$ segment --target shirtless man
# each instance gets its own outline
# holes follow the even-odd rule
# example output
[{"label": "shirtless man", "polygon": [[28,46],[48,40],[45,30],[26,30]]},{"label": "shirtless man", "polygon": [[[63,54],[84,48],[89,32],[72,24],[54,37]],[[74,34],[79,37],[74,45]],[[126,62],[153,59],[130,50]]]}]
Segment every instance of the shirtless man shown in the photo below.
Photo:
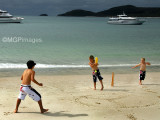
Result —
[{"label": "shirtless man", "polygon": [[27,63],[28,69],[26,69],[22,75],[21,79],[22,81],[20,89],[20,92],[17,100],[16,109],[15,108],[14,113],[17,113],[18,112],[18,108],[21,102],[21,100],[24,100],[27,94],[35,101],[38,102],[41,112],[42,113],[49,111],[47,110],[49,109],[44,109],[42,103],[41,96],[35,89],[31,87],[31,81],[40,86],[44,86],[43,85],[42,83],[38,83],[35,79],[34,77],[35,75],[35,71],[33,70],[36,64],[36,63],[33,62],[35,61],[29,60]]},{"label": "shirtless man", "polygon": [[101,89],[102,91],[104,87],[103,86],[103,81],[102,83],[103,78],[100,73],[98,66],[98,63],[95,63],[94,57],[92,54],[89,58],[90,63],[89,61],[88,65],[89,64],[93,71],[92,73],[93,77],[94,86],[94,90],[96,90],[96,86],[97,78],[97,76],[101,84]]},{"label": "shirtless man", "polygon": [[146,65],[152,65],[148,62],[145,62],[145,58],[141,58],[141,63],[131,68],[135,68],[140,66],[140,79],[139,84],[142,85],[142,80],[146,79],[145,78],[146,72]]}]

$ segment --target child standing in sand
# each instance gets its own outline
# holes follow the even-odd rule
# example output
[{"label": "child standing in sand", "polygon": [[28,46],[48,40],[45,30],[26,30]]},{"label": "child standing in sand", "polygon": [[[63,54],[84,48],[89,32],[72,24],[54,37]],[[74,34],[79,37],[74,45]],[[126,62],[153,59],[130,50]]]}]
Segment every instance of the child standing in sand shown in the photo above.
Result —
[{"label": "child standing in sand", "polygon": [[35,79],[34,77],[35,75],[35,71],[33,70],[36,64],[34,61],[30,60],[27,63],[28,69],[26,69],[22,75],[21,79],[22,81],[20,89],[19,97],[18,97],[15,111],[13,112],[17,113],[18,112],[18,108],[21,102],[21,100],[24,100],[27,94],[35,101],[38,102],[41,112],[42,113],[49,111],[47,110],[49,109],[44,109],[42,103],[41,96],[35,89],[31,87],[31,81],[40,86],[44,86],[43,85],[42,83],[38,83]]},{"label": "child standing in sand", "polygon": [[139,66],[140,66],[140,75],[138,76],[140,76],[139,80],[139,84],[142,85],[142,80],[146,79],[145,78],[146,72],[146,65],[152,65],[148,62],[145,62],[145,58],[141,58],[141,63],[131,68],[135,68]]},{"label": "child standing in sand", "polygon": [[102,83],[103,78],[100,73],[98,66],[98,63],[95,63],[94,57],[92,54],[89,58],[89,62],[90,60],[89,64],[93,71],[92,75],[93,75],[94,89],[95,90],[96,90],[96,86],[97,78],[97,76],[101,84],[101,90],[103,90],[104,86],[103,85],[103,81]]}]

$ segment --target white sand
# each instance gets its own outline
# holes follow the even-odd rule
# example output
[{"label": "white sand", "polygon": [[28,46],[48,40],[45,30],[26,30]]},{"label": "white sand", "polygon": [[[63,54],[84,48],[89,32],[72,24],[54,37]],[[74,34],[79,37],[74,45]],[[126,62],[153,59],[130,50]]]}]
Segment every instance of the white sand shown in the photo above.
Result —
[{"label": "white sand", "polygon": [[67,120],[71,119],[80,120],[160,120],[160,84],[159,73],[147,73],[147,75],[143,86],[138,85],[138,74],[115,74],[115,86],[110,88],[111,80],[111,75],[102,75],[104,78],[104,91],[100,91],[100,83],[98,82],[96,91],[92,89],[93,87],[92,76],[88,75],[82,75],[48,76],[36,76],[37,81],[42,82],[45,86],[40,87],[32,83],[33,87],[42,95],[42,100],[45,108],[49,108],[49,112],[44,114],[40,114],[39,105],[27,96],[25,100],[26,101],[22,101],[19,109],[19,113],[13,113],[16,104],[16,100],[19,93],[20,82],[20,77],[10,77],[0,78],[0,91],[1,95],[0,104],[0,120]]}]

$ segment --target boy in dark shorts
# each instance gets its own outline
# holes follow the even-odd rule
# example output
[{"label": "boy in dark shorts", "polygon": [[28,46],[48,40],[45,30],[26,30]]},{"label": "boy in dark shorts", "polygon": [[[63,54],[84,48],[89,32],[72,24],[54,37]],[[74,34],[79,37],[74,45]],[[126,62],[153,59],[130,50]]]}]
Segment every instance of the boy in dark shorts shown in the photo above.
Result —
[{"label": "boy in dark shorts", "polygon": [[144,80],[146,75],[146,65],[152,65],[148,62],[145,62],[145,58],[141,58],[141,63],[131,68],[135,68],[139,66],[140,66],[140,73],[139,78],[140,76],[139,81],[140,79],[139,84],[142,85],[142,80]]},{"label": "boy in dark shorts", "polygon": [[96,86],[97,78],[97,76],[101,84],[101,90],[103,90],[104,86],[103,85],[103,81],[102,83],[103,78],[100,73],[98,66],[98,63],[95,63],[94,57],[92,54],[89,58],[90,63],[89,61],[88,65],[89,64],[93,71],[92,75],[93,75],[94,89],[95,90],[96,90]]},{"label": "boy in dark shorts", "polygon": [[28,69],[26,69],[23,73],[21,78],[22,82],[21,83],[20,92],[17,100],[16,109],[15,108],[14,113],[17,113],[18,112],[18,108],[21,102],[21,100],[24,100],[26,96],[26,95],[30,95],[28,96],[31,97],[34,101],[38,102],[41,112],[42,113],[49,111],[47,110],[49,109],[44,109],[42,104],[41,95],[32,87],[31,86],[31,81],[40,86],[44,86],[43,85],[42,83],[38,83],[35,79],[34,77],[35,75],[35,71],[33,70],[36,64],[34,61],[30,60],[27,63]]}]

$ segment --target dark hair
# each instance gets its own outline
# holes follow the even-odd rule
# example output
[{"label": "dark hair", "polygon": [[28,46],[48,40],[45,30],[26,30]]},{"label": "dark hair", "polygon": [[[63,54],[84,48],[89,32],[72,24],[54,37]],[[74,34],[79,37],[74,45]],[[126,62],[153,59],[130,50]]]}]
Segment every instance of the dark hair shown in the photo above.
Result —
[{"label": "dark hair", "polygon": [[140,58],[143,59],[145,62],[145,58]]},{"label": "dark hair", "polygon": [[29,69],[33,69],[31,68],[37,64],[33,61],[33,60],[29,60],[27,63],[28,70]]},{"label": "dark hair", "polygon": [[92,55],[91,54],[89,58],[91,59],[94,59],[94,56]]}]

